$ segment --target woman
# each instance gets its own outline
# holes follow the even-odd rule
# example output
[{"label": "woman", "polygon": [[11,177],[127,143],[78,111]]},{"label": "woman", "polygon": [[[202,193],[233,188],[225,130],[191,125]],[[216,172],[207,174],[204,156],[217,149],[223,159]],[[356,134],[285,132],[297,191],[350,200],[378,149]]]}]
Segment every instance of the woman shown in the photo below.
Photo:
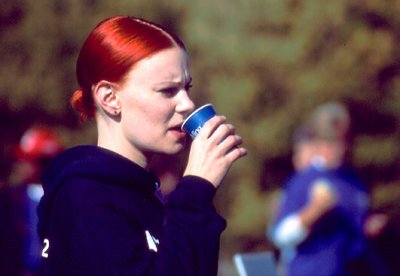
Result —
[{"label": "woman", "polygon": [[212,203],[214,194],[231,165],[246,154],[246,150],[240,147],[241,138],[236,135],[232,125],[225,123],[225,116],[216,116],[207,122],[201,132],[192,143],[187,166],[180,183],[164,205],[157,196],[158,180],[148,169],[152,157],[157,154],[176,154],[184,149],[186,136],[180,129],[182,122],[195,108],[188,94],[191,83],[188,58],[184,45],[178,37],[152,22],[136,18],[119,16],[104,20],[90,33],[81,50],[77,63],[77,77],[80,87],[72,96],[72,104],[80,113],[82,118],[95,118],[98,131],[98,146],[80,146],[67,150],[54,161],[42,178],[45,192],[39,207],[39,234],[43,241],[42,268],[43,274],[66,275],[116,275],[216,275],[220,235],[226,225],[225,220],[216,213]]}]

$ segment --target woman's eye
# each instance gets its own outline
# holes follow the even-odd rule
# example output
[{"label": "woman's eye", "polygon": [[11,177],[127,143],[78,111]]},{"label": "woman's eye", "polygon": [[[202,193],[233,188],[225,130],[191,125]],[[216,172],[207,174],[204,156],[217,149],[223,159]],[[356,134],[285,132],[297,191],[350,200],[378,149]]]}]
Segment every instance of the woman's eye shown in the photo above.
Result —
[{"label": "woman's eye", "polygon": [[[162,93],[167,95],[172,96],[178,93],[182,88],[180,86],[178,87],[168,87],[158,90]],[[184,89],[187,91],[189,91],[193,84],[189,83],[185,85]]]},{"label": "woman's eye", "polygon": [[180,89],[175,87],[171,87],[169,88],[165,88],[161,90],[162,93],[169,94],[176,94],[179,90]]}]

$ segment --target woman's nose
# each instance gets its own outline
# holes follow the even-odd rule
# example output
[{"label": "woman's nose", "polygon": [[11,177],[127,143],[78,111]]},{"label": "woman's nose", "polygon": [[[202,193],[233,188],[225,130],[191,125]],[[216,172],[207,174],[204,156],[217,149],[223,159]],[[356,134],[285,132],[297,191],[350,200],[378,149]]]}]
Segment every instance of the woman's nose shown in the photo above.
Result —
[{"label": "woman's nose", "polygon": [[195,107],[195,105],[191,99],[186,91],[182,91],[182,92],[178,100],[177,108],[177,112],[189,114],[194,111]]}]

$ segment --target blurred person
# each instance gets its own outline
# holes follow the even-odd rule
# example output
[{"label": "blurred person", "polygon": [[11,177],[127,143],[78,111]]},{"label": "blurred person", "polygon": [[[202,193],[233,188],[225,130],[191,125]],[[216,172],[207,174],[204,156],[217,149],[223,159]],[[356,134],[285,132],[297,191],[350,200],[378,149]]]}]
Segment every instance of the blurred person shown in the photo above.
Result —
[{"label": "blurred person", "polygon": [[350,117],[345,107],[338,103],[327,103],[317,108],[313,114],[309,123],[305,126],[295,147],[295,155],[303,156],[303,161],[300,166],[295,164],[299,157],[294,157],[294,166],[297,170],[284,185],[281,198],[275,218],[268,230],[268,236],[279,250],[282,268],[281,275],[355,275],[368,272],[365,261],[368,257],[368,249],[363,232],[363,225],[369,206],[369,198],[363,183],[355,174],[347,163],[346,158],[348,151],[348,141],[350,126]]},{"label": "blurred person", "polygon": [[43,170],[54,156],[61,152],[63,145],[57,133],[48,127],[42,126],[34,126],[25,131],[15,149],[15,161],[12,167],[12,172],[8,186],[3,189],[0,194],[0,245],[2,249],[0,256],[0,275],[37,275],[39,266],[41,244],[36,229],[38,220],[37,218],[36,209],[43,192],[39,177]]},{"label": "blurred person", "polygon": [[43,242],[42,255],[42,274],[47,275],[217,275],[220,236],[227,222],[217,214],[212,202],[215,193],[232,164],[246,154],[246,150],[239,146],[242,142],[232,125],[228,124],[224,116],[218,115],[208,121],[198,136],[192,141],[186,168],[176,188],[165,203],[159,196],[159,180],[149,169],[153,157],[160,154],[175,155],[185,148],[187,136],[181,129],[181,124],[196,107],[188,95],[192,80],[189,69],[188,56],[183,43],[177,36],[156,23],[130,16],[116,16],[101,21],[91,32],[82,46],[77,62],[77,78],[80,88],[72,95],[72,104],[80,113],[82,118],[94,119],[97,125],[98,137],[97,145],[81,145],[68,150],[57,157],[43,176],[44,195],[39,206],[39,222],[38,231]]},{"label": "blurred person", "polygon": [[[294,172],[290,178],[295,177],[302,171],[307,169],[311,165],[313,157],[314,151],[313,144],[309,136],[309,132],[310,130],[308,125],[302,125],[296,129],[293,135],[292,148],[292,159],[291,159]],[[270,224],[267,228],[267,237],[271,238],[271,232],[273,228],[271,225],[277,220],[278,210],[284,198],[284,194],[281,190],[274,199],[270,207],[271,215],[270,220]],[[281,252],[277,247],[274,247],[273,250],[276,261],[276,269],[278,275],[284,275],[283,271],[285,268],[281,260],[282,260],[285,255],[285,252]]]}]

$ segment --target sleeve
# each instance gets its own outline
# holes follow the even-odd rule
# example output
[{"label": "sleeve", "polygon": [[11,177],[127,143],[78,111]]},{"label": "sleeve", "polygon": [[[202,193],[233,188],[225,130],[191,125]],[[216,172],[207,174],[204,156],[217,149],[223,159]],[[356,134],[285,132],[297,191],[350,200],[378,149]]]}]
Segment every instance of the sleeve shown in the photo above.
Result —
[{"label": "sleeve", "polygon": [[282,191],[282,196],[280,200],[278,209],[277,210],[276,221],[277,223],[287,216],[294,213],[298,212],[301,208],[307,204],[308,200],[308,193],[307,182],[306,184],[298,174],[290,179],[286,182]]},{"label": "sleeve", "polygon": [[297,173],[284,184],[285,188],[283,189],[277,210],[276,217],[267,231],[267,235],[275,245],[279,248],[296,246],[304,240],[307,236],[308,232],[302,225],[298,215],[299,210],[307,204],[308,196],[307,188],[305,188],[301,178]]},{"label": "sleeve", "polygon": [[[309,186],[306,185],[300,186],[303,190],[296,193],[292,193],[290,198],[285,200],[285,205],[286,209],[284,215],[282,215],[279,221],[275,226],[272,232],[272,240],[274,241],[275,245],[281,248],[289,246],[294,247],[298,245],[306,239],[310,231],[313,231],[314,224],[320,220],[320,218],[332,208],[334,204],[335,191],[331,185],[329,180],[322,178],[318,178],[309,182]],[[297,206],[297,208],[289,207],[296,203],[296,197],[298,198],[302,194],[303,196],[303,202]]]},{"label": "sleeve", "polygon": [[308,233],[307,229],[303,226],[300,220],[298,215],[294,213],[294,214],[289,215],[282,219],[275,227],[272,232],[272,239],[275,245],[280,248],[287,247],[294,247],[301,243],[307,237]]},{"label": "sleeve", "polygon": [[225,220],[217,214],[212,203],[216,190],[212,184],[201,178],[193,176],[186,176],[181,180],[176,189],[170,196],[167,205],[163,243],[160,251],[166,261],[164,269],[166,273],[163,275],[217,275],[220,240],[220,236],[226,225]]}]

